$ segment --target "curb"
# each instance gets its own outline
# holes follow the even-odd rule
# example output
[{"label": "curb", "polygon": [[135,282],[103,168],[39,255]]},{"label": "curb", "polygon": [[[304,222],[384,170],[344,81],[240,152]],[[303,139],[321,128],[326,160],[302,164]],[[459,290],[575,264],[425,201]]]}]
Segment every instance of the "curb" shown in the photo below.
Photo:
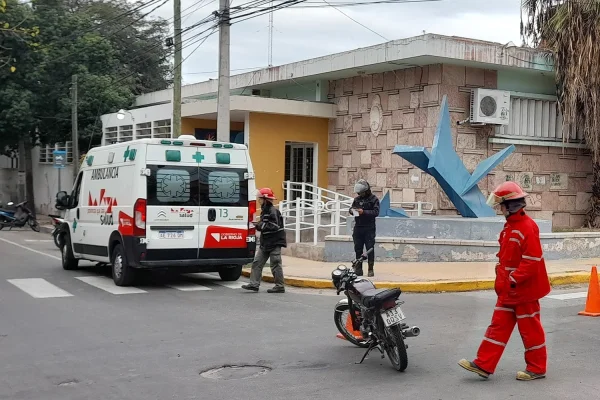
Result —
[{"label": "curb", "polygon": [[[442,281],[420,282],[373,282],[377,288],[401,288],[402,292],[425,293],[454,292],[464,292],[484,290],[494,290],[494,280],[483,280],[481,281]],[[289,286],[305,288],[324,289],[334,289],[333,283],[329,280],[309,278],[291,277],[284,277],[284,283]],[[559,274],[549,274],[550,282],[553,287],[557,286],[588,283],[590,279],[590,273],[563,273]],[[274,282],[273,277],[268,275],[262,276],[262,281],[272,283]],[[246,277],[250,277],[250,269],[244,269],[241,274]]]}]

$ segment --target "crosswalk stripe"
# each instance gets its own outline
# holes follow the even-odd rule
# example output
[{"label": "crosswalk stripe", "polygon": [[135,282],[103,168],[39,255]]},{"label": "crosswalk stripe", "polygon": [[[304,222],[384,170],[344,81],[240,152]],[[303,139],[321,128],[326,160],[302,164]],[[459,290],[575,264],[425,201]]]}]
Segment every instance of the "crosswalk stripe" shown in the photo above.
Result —
[{"label": "crosswalk stripe", "polygon": [[185,275],[189,276],[202,279],[211,283],[214,284],[232,289],[239,289],[246,283],[238,281],[228,282],[222,281],[214,276],[207,273],[190,273]]},{"label": "crosswalk stripe", "polygon": [[95,287],[115,295],[143,293],[147,293],[147,291],[134,287],[122,287],[115,285],[114,281],[108,277],[96,276],[85,276],[81,277],[76,277],[76,279]]},{"label": "crosswalk stripe", "polygon": [[227,282],[215,280],[212,283],[222,286],[232,289],[239,289],[246,283],[244,282],[235,281],[233,282]]},{"label": "crosswalk stripe", "polygon": [[169,284],[165,286],[182,291],[209,291],[214,289],[204,286],[200,285],[190,282],[179,282],[181,283],[173,284]]},{"label": "crosswalk stripe", "polygon": [[41,278],[29,278],[27,279],[9,279],[8,282],[35,298],[48,298],[69,297],[73,295],[66,291]]},{"label": "crosswalk stripe", "polygon": [[573,293],[566,293],[554,295],[550,295],[546,298],[557,300],[566,300],[573,299],[586,298],[587,296],[587,292],[577,292]]}]

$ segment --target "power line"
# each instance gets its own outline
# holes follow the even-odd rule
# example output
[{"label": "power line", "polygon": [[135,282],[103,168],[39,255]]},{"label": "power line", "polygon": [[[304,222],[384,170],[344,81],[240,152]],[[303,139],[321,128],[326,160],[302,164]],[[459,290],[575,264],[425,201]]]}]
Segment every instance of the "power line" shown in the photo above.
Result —
[{"label": "power line", "polygon": [[386,41],[390,41],[387,38],[370,28],[351,17],[335,6],[334,6],[326,0],[320,0],[322,1],[354,22],[373,33],[384,39]]},{"label": "power line", "polygon": [[307,5],[293,6],[297,9],[304,8],[325,8],[330,6],[333,7],[347,7],[368,5],[385,4],[397,4],[416,3],[439,2],[444,0],[377,0],[373,1],[351,2],[329,2],[328,5],[323,5],[319,2],[313,1],[306,1],[305,4]]},{"label": "power line", "polygon": [[[234,69],[229,70],[231,71],[239,71],[258,70],[266,68],[268,67],[266,66],[259,66],[255,67],[242,68]],[[206,71],[202,72],[191,72],[185,73],[188,75],[201,75],[208,74],[217,73],[220,71]]]}]

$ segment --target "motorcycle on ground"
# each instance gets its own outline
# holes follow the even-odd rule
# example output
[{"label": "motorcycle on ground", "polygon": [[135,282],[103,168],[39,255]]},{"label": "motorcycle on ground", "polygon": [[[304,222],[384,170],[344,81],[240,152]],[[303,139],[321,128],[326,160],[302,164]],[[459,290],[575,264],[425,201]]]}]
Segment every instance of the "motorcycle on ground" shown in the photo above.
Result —
[{"label": "motorcycle on ground", "polygon": [[[15,206],[16,210],[12,216],[8,213],[3,213],[0,219],[0,230],[8,226],[10,231],[14,227],[23,227],[27,224],[33,230],[40,233],[40,227],[38,222],[33,216],[32,212],[26,207],[27,201],[23,202],[19,203]],[[7,206],[11,206],[14,204],[10,201]]]},{"label": "motorcycle on ground", "polygon": [[371,281],[356,275],[355,268],[359,262],[366,262],[368,254],[374,250],[371,249],[353,262],[351,268],[341,265],[332,271],[332,281],[339,295],[343,290],[347,297],[336,304],[334,311],[334,321],[337,328],[345,339],[357,346],[367,349],[359,363],[360,365],[374,348],[380,351],[382,359],[387,354],[393,367],[398,371],[403,372],[408,366],[407,346],[403,341],[408,337],[417,337],[420,333],[420,329],[416,326],[410,327],[404,322],[405,316],[400,307],[405,302],[397,300],[402,292],[399,288],[387,289],[377,289]]},{"label": "motorcycle on ground", "polygon": [[64,222],[65,220],[61,217],[57,215],[49,215],[49,216],[52,220],[52,221],[54,228],[51,234],[52,237],[57,248],[61,249],[62,244],[64,237],[60,234],[61,232],[61,226]]}]

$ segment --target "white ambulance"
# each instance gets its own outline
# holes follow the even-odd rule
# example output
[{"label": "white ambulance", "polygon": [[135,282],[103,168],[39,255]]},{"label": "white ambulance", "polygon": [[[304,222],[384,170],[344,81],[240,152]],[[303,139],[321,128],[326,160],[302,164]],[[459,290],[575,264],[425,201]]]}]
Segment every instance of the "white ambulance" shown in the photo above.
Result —
[{"label": "white ambulance", "polygon": [[86,156],[71,193],[59,192],[56,201],[57,208],[66,210],[64,223],[61,230],[63,236],[62,265],[65,270],[77,269],[80,259],[111,264],[114,283],[119,286],[131,285],[138,269],[177,269],[183,272],[218,272],[222,280],[233,281],[240,277],[242,266],[253,261],[257,237],[252,222],[256,209],[254,172],[246,145],[198,140],[191,136],[184,135],[176,139],[144,139],[92,148]]}]

